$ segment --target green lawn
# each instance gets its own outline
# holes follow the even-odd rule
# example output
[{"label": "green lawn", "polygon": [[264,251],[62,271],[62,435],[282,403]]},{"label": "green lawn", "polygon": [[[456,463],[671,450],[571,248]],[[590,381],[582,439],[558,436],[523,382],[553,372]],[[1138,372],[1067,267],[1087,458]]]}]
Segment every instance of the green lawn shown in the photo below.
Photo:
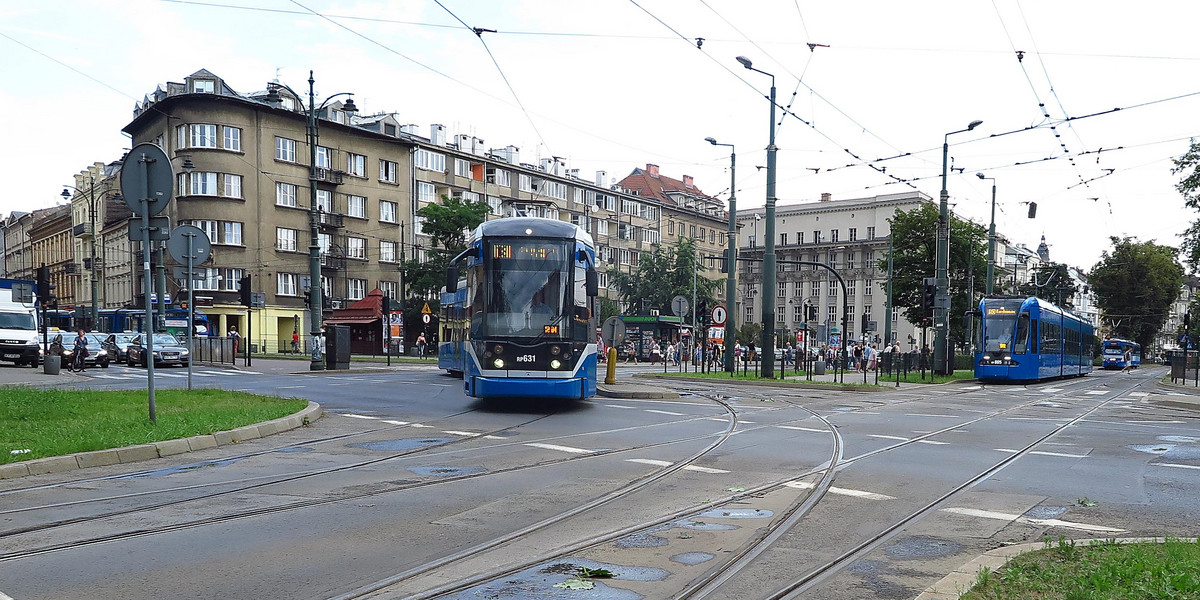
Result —
[{"label": "green lawn", "polygon": [[[744,373],[739,369],[733,376],[723,371],[705,373],[689,372],[680,372],[674,367],[670,367],[665,376],[738,381],[770,381],[755,375],[753,369]],[[909,372],[907,376],[899,375],[899,381],[909,383],[943,383],[959,380],[970,380],[974,378],[973,371],[957,371],[951,376],[933,376],[928,370],[922,380],[921,372]],[[805,371],[796,372],[789,368],[786,372],[787,380],[777,382],[782,383],[790,381],[800,383],[835,385],[830,381],[815,378],[811,382],[805,379]],[[859,371],[845,371],[845,385],[863,386],[863,373]],[[897,375],[885,375],[882,371],[878,377],[878,386],[884,386],[895,383]],[[874,373],[867,373],[867,385],[874,386],[876,381]],[[833,371],[827,371],[826,376],[831,375]],[[652,373],[659,376],[665,375],[661,373]]]},{"label": "green lawn", "polygon": [[1050,600],[1149,600],[1153,599],[1200,600],[1200,543],[1168,539],[1163,543],[1142,543],[1092,542],[1086,545],[1079,545],[1061,538],[1057,543],[1047,540],[1044,549],[1019,555],[995,572],[984,570],[979,573],[975,586],[961,598],[965,600]]},{"label": "green lawn", "polygon": [[288,399],[215,389],[198,389],[194,390],[164,389],[156,391],[156,424],[150,424],[147,393],[143,390],[122,391],[68,390],[6,387],[0,389],[0,464],[18,461],[155,442],[217,432],[286,416],[302,410],[308,403],[302,399]]}]

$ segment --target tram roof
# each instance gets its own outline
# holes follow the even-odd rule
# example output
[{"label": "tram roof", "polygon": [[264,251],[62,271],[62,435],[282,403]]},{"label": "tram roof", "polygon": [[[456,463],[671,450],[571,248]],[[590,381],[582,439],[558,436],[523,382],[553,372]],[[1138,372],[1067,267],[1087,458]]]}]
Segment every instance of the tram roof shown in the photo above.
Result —
[{"label": "tram roof", "polygon": [[534,217],[511,217],[484,222],[473,233],[471,241],[476,241],[484,235],[491,236],[532,236],[574,239],[585,242],[589,246],[595,246],[590,234],[579,227],[571,223],[553,219]]}]

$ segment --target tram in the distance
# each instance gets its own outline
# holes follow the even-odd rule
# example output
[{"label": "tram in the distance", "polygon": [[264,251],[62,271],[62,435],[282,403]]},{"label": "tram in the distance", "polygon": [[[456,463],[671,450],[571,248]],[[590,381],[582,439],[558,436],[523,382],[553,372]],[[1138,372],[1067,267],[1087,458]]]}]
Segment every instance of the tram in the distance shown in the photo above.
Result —
[{"label": "tram in the distance", "polygon": [[594,242],[589,234],[571,223],[541,218],[508,218],[482,223],[471,236],[466,250],[453,259],[447,273],[447,286],[442,296],[439,344],[439,367],[463,377],[466,395],[477,397],[586,398],[596,394],[597,370],[594,305],[598,289]]},{"label": "tram in the distance", "polygon": [[1140,366],[1142,353],[1140,344],[1127,339],[1115,338],[1106,338],[1102,343],[1103,368],[1109,370]]},{"label": "tram in the distance", "polygon": [[976,378],[986,382],[1024,382],[1083,375],[1092,371],[1092,350],[1096,341],[1092,324],[1053,304],[1034,297],[991,297],[981,300],[978,310],[981,316],[974,360]]}]

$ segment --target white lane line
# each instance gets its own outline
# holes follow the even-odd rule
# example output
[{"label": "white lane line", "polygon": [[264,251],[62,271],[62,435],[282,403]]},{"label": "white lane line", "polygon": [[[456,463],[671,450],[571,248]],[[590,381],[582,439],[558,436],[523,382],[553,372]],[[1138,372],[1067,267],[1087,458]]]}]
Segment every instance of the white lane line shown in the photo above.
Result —
[{"label": "white lane line", "polygon": [[1110,393],[1111,393],[1111,391],[1101,390],[1091,390],[1086,392],[1087,395],[1106,395]]},{"label": "white lane line", "polygon": [[1151,463],[1151,466],[1155,466],[1168,467],[1189,469],[1200,470],[1200,466],[1194,465],[1189,465],[1169,463]]},{"label": "white lane line", "polygon": [[1131,392],[1128,396],[1135,397],[1146,397],[1150,395],[1149,393],[1145,392]]},{"label": "white lane line", "polygon": [[408,423],[406,422],[394,420],[382,420],[383,423],[400,426],[404,425],[408,425]]},{"label": "white lane line", "polygon": [[1056,393],[1063,390],[1061,389],[1063,388],[1046,388],[1044,389],[1038,390],[1044,394]]},{"label": "white lane line", "polygon": [[673,412],[653,409],[645,409],[645,412],[674,416],[684,416],[684,413]]},{"label": "white lane line", "polygon": [[93,375],[92,378],[108,379],[113,380],[122,380],[130,378],[127,376],[103,375]]},{"label": "white lane line", "polygon": [[592,450],[556,445],[539,443],[527,443],[526,446],[544,449],[564,452],[576,454],[582,454],[593,453]]},{"label": "white lane line", "polygon": [[[878,435],[874,434],[870,434],[866,437],[871,437],[883,439],[888,439],[902,441],[909,441],[912,439],[899,436]],[[947,445],[950,443],[931,440],[918,440],[917,443],[922,443],[930,445]]]},{"label": "white lane line", "polygon": [[778,425],[775,427],[784,429],[801,431],[817,433],[830,433],[830,431],[823,429],[809,428],[794,426]]},{"label": "white lane line", "polygon": [[[858,490],[836,487],[829,487],[829,493],[834,494],[872,500],[888,500],[895,499],[895,497],[887,495]],[[785,486],[797,489],[812,489],[816,485],[808,482],[792,481],[784,484]]]},{"label": "white lane line", "polygon": [[354,414],[345,414],[344,416],[352,418],[364,419],[373,420],[379,420],[381,417],[364,415]]},{"label": "white lane line", "polygon": [[1133,420],[1128,423],[1147,424],[1180,424],[1184,423],[1183,421],[1173,420]]},{"label": "white lane line", "polygon": [[[1087,455],[1070,454],[1040,451],[1032,451],[1027,454],[1035,455],[1050,456],[1057,457],[1076,458],[1080,459],[1087,458]],[[1003,448],[997,448],[996,451],[1011,453],[1016,453],[1018,450]]]},{"label": "white lane line", "polygon": [[1083,523],[1072,522],[1055,519],[1038,519],[1020,515],[975,509],[950,507],[940,511],[967,516],[999,520],[1023,522],[1038,525],[1057,526],[1087,531],[1115,533],[1126,531],[1121,529]]},{"label": "white lane line", "polygon": [[957,388],[961,391],[970,391],[982,389],[982,386],[965,386],[967,387],[963,387]]},{"label": "white lane line", "polygon": [[163,373],[157,373],[156,371],[155,375],[156,377],[177,378],[186,378],[186,375],[173,374]]},{"label": "white lane line", "polygon": [[303,385],[295,385],[293,386],[282,386],[278,389],[289,389],[300,388],[307,387]]},{"label": "white lane line", "polygon": [[957,418],[957,415],[928,414],[920,413],[908,413],[904,416],[923,417],[928,417],[951,418]]},{"label": "white lane line", "polygon": [[603,406],[611,408],[626,409],[632,409],[635,407],[620,405],[605,404]]},{"label": "white lane line", "polygon": [[433,428],[434,426],[422,424],[414,423],[409,426],[415,428]]},{"label": "white lane line", "polygon": [[[682,470],[713,474],[723,474],[730,472],[726,470],[697,466],[689,465],[682,467]],[[662,467],[667,467],[673,465],[674,463],[667,461],[648,459],[627,459],[626,462],[630,462]]]},{"label": "white lane line", "polygon": [[482,435],[474,432],[460,431],[446,430],[441,433],[466,437],[478,437]]},{"label": "white lane line", "polygon": [[725,418],[712,417],[708,417],[704,419],[707,420],[720,422],[727,423],[729,419]]}]

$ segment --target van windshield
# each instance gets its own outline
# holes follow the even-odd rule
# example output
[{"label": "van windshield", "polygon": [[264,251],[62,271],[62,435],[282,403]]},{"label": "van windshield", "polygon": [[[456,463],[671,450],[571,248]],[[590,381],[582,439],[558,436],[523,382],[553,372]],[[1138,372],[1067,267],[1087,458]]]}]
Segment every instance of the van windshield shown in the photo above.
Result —
[{"label": "van windshield", "polygon": [[36,331],[36,323],[33,315],[28,313],[8,312],[0,312],[0,329]]}]

